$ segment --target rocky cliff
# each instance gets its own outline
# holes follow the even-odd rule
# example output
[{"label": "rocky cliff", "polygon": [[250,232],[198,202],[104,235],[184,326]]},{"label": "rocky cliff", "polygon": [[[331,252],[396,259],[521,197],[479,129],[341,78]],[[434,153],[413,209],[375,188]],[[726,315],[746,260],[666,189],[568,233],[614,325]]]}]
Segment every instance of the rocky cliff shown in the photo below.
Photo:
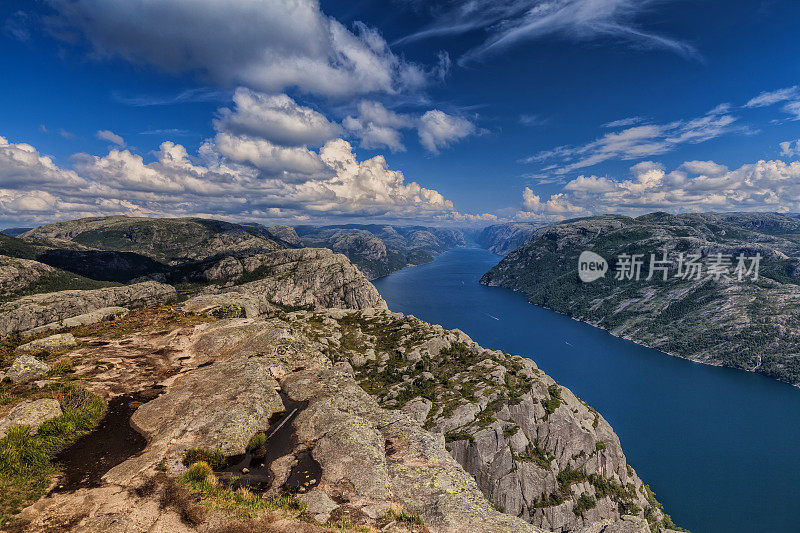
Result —
[{"label": "rocky cliff", "polygon": [[[53,491],[13,518],[12,531],[74,530],[79,531],[341,531],[518,532],[646,533],[674,527],[652,494],[627,463],[616,435],[601,415],[535,367],[533,361],[480,347],[464,334],[389,311],[375,289],[345,257],[323,249],[275,251],[261,266],[258,281],[221,288],[179,304],[163,305],[175,292],[157,298],[160,303],[103,321],[59,328],[71,342],[55,352],[58,359],[38,385],[0,383],[0,396],[18,419],[39,398],[56,398],[66,414],[52,408],[55,420],[81,412],[89,398],[73,405],[77,382],[92,396],[114,404],[102,425],[65,452],[63,476]],[[0,310],[16,316],[10,330],[55,318],[56,314],[116,303],[109,295],[144,301],[172,287],[151,283],[100,290],[25,297]],[[0,496],[0,524],[20,509],[17,482],[0,476],[7,497]],[[4,362],[31,338],[0,342]],[[126,416],[139,433],[131,433]],[[89,450],[102,459],[87,459]]]},{"label": "rocky cliff", "polygon": [[[767,213],[670,215],[655,213],[641,217],[603,216],[569,221],[538,230],[531,241],[514,251],[483,277],[481,283],[525,292],[530,301],[606,329],[616,335],[695,361],[752,371],[800,385],[800,341],[796,333],[800,325],[800,220],[793,217]],[[584,250],[594,251],[610,263],[606,276],[591,283],[582,283],[577,276],[578,256]],[[641,262],[639,279],[615,279],[622,266],[620,254],[638,255]],[[739,278],[735,271],[739,255],[749,258],[761,255],[757,280],[750,273]],[[680,256],[698,256],[702,270],[699,275],[678,276]],[[660,262],[666,252],[666,281],[660,269],[649,279],[651,254]],[[717,276],[710,275],[708,267],[720,253],[727,261]],[[747,260],[744,265],[748,269],[753,260]]]},{"label": "rocky cliff", "polygon": [[543,224],[527,223],[509,223],[489,226],[482,230],[476,237],[477,243],[483,247],[488,249],[493,253],[500,255],[505,255],[522,245],[533,236],[537,228],[541,227]]}]

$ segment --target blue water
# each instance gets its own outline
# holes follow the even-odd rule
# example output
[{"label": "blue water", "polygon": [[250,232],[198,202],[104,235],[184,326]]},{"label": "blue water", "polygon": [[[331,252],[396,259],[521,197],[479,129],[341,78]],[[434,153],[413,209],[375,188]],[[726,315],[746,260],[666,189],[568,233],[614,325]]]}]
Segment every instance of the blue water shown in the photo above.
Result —
[{"label": "blue water", "polygon": [[416,316],[427,321],[462,330],[483,346],[531,357],[539,367],[602,413],[619,435],[629,463],[653,490],[677,524],[696,532],[799,532],[800,524],[800,389],[754,374],[697,364],[622,340],[603,331],[527,303],[524,296],[505,289],[480,286],[477,280],[501,258],[479,248],[459,248],[445,253],[430,264],[405,269],[373,282],[393,310]]}]

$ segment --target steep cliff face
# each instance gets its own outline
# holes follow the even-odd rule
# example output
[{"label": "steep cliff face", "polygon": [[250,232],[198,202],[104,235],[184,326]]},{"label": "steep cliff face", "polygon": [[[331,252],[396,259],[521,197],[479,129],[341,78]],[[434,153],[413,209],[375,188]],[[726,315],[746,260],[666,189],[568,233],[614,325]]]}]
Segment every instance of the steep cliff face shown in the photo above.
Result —
[{"label": "steep cliff face", "polygon": [[[674,215],[655,213],[639,217],[603,216],[569,221],[538,230],[534,238],[508,256],[482,277],[481,283],[523,291],[532,303],[553,309],[654,348],[699,362],[753,371],[794,384],[800,383],[800,342],[795,333],[800,325],[797,312],[800,306],[800,219],[776,214],[698,214]],[[583,284],[577,275],[578,255],[588,249],[607,259],[609,271],[604,278]],[[637,255],[641,262],[639,279],[616,279],[622,254]],[[757,280],[750,273],[739,279],[735,271],[740,254],[746,258],[760,257]],[[699,256],[700,274],[679,276],[679,257]],[[666,281],[659,269],[649,281],[651,253],[658,262],[666,255]],[[717,256],[728,259],[719,274],[713,277],[708,268]],[[745,259],[745,268],[752,267],[752,259]]]},{"label": "steep cliff face", "polygon": [[493,253],[500,255],[505,255],[522,245],[533,236],[537,228],[541,227],[541,224],[527,223],[509,223],[504,224],[488,226],[477,235],[476,240],[481,246],[488,249]]},{"label": "steep cliff face", "polygon": [[504,511],[550,531],[587,531],[606,521],[621,522],[623,516],[636,516],[657,530],[675,527],[654,497],[627,462],[617,436],[600,414],[538,369],[531,360],[482,348],[458,330],[448,331],[412,317],[388,312],[363,311],[359,313],[315,314],[307,318],[304,332],[328,348],[322,350],[335,360],[347,360],[353,365],[357,381],[386,408],[402,410],[415,417],[427,430],[444,436],[450,454],[472,475],[487,498]]}]

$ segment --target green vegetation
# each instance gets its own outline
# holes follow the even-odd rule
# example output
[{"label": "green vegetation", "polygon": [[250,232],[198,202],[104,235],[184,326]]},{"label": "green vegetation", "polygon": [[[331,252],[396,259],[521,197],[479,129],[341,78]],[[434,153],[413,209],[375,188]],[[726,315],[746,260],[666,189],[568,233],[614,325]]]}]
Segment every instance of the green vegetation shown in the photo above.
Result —
[{"label": "green vegetation", "polygon": [[596,451],[600,451],[605,450],[606,446],[604,442],[600,441],[598,441],[597,443],[596,441],[595,449]]},{"label": "green vegetation", "polygon": [[474,436],[469,433],[465,431],[459,431],[457,432],[449,432],[445,434],[445,442],[450,442],[462,440],[467,440],[474,443],[475,439]]},{"label": "green vegetation", "polygon": [[556,478],[560,491],[565,495],[569,493],[569,487],[573,484],[582,482],[587,480],[587,475],[583,470],[575,469],[568,465],[566,468],[562,470],[557,474]]},{"label": "green vegetation", "polygon": [[596,507],[596,500],[589,493],[585,492],[580,495],[577,501],[577,503],[573,510],[574,513],[579,516],[582,516],[585,511],[592,509]]},{"label": "green vegetation", "polygon": [[262,432],[259,432],[250,439],[247,446],[247,451],[251,452],[259,448],[265,444],[266,440],[266,434]]},{"label": "green vegetation", "polygon": [[412,514],[408,513],[404,510],[399,510],[391,508],[384,516],[386,519],[391,520],[398,522],[417,525],[424,525],[423,520],[419,514]]},{"label": "green vegetation", "polygon": [[203,448],[190,448],[184,452],[183,462],[184,466],[190,466],[196,463],[204,463],[210,466],[213,470],[218,470],[226,467],[228,462],[224,453],[220,450],[211,450]]},{"label": "green vegetation", "polygon": [[49,390],[51,396],[59,400],[63,414],[43,423],[35,434],[26,426],[12,426],[6,436],[0,440],[0,526],[7,524],[12,516],[20,511],[24,506],[37,499],[44,493],[53,475],[57,474],[57,468],[52,462],[53,457],[95,427],[104,414],[106,406],[103,401],[85,390],[72,385],[56,385]]},{"label": "green vegetation", "polygon": [[245,488],[233,489],[220,483],[214,475],[210,464],[200,460],[190,465],[177,481],[181,484],[187,486],[199,493],[199,504],[215,510],[222,511],[237,518],[242,519],[254,518],[264,511],[269,510],[283,510],[298,514],[304,513],[305,508],[294,495],[281,496],[265,499]]},{"label": "green vegetation", "polygon": [[541,405],[543,406],[546,413],[545,418],[554,412],[562,403],[561,394],[560,388],[556,385],[552,385],[548,387],[549,398],[540,400]]}]

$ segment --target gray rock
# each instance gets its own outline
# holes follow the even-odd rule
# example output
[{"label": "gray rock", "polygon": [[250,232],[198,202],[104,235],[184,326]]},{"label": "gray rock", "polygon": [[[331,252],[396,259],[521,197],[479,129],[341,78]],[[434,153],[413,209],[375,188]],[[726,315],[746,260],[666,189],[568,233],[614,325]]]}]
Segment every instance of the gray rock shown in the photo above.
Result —
[{"label": "gray rock", "polygon": [[12,408],[6,416],[0,419],[0,438],[4,437],[11,426],[20,425],[30,426],[32,434],[46,421],[61,415],[62,411],[58,400],[48,398],[44,398],[33,401],[24,401]]},{"label": "gray rock", "polygon": [[23,354],[15,359],[10,369],[6,372],[6,376],[16,383],[26,382],[44,375],[50,371],[51,367],[45,363],[28,354]]},{"label": "gray rock", "polygon": [[76,316],[67,318],[59,322],[55,322],[34,328],[24,333],[32,335],[54,330],[66,328],[85,326],[108,320],[124,316],[129,312],[128,308],[115,306],[116,307],[107,307]]},{"label": "gray rock", "polygon": [[417,397],[407,402],[401,409],[419,423],[424,423],[432,406],[432,402],[426,398]]},{"label": "gray rock", "polygon": [[73,335],[69,333],[53,335],[45,338],[35,340],[29,343],[17,347],[16,352],[34,354],[42,352],[52,353],[74,347],[78,344]]},{"label": "gray rock", "polygon": [[253,318],[264,315],[270,316],[278,309],[270,303],[265,295],[253,295],[228,292],[220,294],[207,294],[196,296],[184,302],[183,309],[187,312],[210,315],[219,318]]},{"label": "gray rock", "polygon": [[0,305],[0,336],[35,328],[113,306],[138,307],[174,301],[178,297],[174,287],[156,282],[146,282],[140,284],[83,291],[77,290],[64,291],[26,296],[10,302]]},{"label": "gray rock", "polygon": [[322,523],[327,522],[332,511],[339,506],[322,490],[314,490],[305,494],[301,494],[297,497],[306,507],[306,512],[312,516],[317,522]]},{"label": "gray rock", "polygon": [[325,249],[314,249],[281,250],[264,256],[261,266],[264,271],[263,279],[230,288],[233,292],[266,296],[271,302],[279,305],[300,308],[342,308],[361,309],[375,307],[386,308],[386,304],[374,287],[354,265],[344,256]]}]

